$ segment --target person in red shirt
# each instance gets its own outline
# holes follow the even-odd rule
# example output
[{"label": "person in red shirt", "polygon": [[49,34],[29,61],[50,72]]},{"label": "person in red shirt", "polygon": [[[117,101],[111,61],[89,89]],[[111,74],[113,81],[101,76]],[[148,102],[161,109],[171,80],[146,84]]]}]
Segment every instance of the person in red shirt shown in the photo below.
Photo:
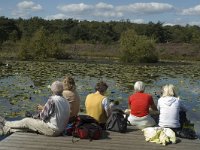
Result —
[{"label": "person in red shirt", "polygon": [[141,129],[148,127],[155,126],[156,124],[154,120],[150,115],[149,113],[149,109],[151,109],[155,111],[157,111],[157,109],[154,103],[152,96],[146,93],[144,93],[145,89],[145,86],[143,82],[141,81],[137,81],[134,85],[134,94],[131,95],[128,100],[128,104],[130,109],[130,114],[128,118],[129,121],[132,126],[133,124],[136,128]]}]

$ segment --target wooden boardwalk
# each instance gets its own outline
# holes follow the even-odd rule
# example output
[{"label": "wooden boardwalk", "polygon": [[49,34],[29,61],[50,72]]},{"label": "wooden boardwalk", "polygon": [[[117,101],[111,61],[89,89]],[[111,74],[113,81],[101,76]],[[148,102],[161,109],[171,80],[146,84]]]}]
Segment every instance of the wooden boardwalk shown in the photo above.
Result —
[{"label": "wooden boardwalk", "polygon": [[72,141],[72,137],[68,136],[52,137],[47,137],[42,135],[31,133],[23,133],[21,132],[15,133],[4,139],[0,142],[0,150],[89,150],[87,149],[94,150],[149,150],[191,150],[189,149],[196,150],[200,150],[200,141],[199,139],[195,140],[179,139],[177,144],[170,144],[166,146],[165,146],[158,144],[146,142],[144,138],[143,133],[142,131],[131,131],[124,134],[112,132],[105,132],[102,139],[90,141],[86,139],[84,140],[80,140],[76,139],[74,140],[79,140],[74,143]]}]

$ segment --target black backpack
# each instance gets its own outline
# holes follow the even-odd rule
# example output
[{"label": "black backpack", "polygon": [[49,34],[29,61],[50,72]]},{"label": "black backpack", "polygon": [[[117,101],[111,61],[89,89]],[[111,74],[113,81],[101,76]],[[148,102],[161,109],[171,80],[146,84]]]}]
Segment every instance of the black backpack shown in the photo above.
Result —
[{"label": "black backpack", "polygon": [[176,132],[176,136],[181,138],[192,139],[197,139],[198,137],[196,134],[196,133],[193,129],[189,128],[185,128],[181,129],[181,130]]},{"label": "black backpack", "polygon": [[127,130],[127,116],[123,111],[119,109],[114,109],[116,110],[112,110],[111,114],[108,119],[106,123],[106,129],[112,131],[123,133],[125,133]]}]

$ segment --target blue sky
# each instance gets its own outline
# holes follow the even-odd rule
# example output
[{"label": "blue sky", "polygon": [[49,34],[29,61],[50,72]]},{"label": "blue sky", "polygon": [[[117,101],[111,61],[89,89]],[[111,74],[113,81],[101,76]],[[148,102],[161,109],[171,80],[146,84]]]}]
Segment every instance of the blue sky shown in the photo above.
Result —
[{"label": "blue sky", "polygon": [[165,24],[170,25],[180,24],[178,25],[184,25],[188,24],[193,25],[200,25],[200,0],[110,0],[112,1],[106,0],[69,0],[0,0],[0,16],[4,16],[10,18],[18,18],[20,17],[25,19],[36,16],[51,20],[52,19],[65,19],[72,18],[80,20],[86,20],[107,21],[114,20],[116,21],[124,19],[124,20],[128,19],[132,22],[139,23],[147,23],[150,21],[157,23],[159,20]]}]

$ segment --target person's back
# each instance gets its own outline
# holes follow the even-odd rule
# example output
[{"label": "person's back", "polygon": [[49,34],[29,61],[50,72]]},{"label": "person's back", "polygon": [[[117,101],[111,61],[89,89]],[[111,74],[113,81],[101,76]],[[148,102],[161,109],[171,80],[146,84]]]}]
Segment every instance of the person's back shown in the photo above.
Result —
[{"label": "person's back", "polygon": [[154,103],[152,96],[148,94],[144,93],[145,89],[145,86],[143,82],[141,81],[137,81],[134,85],[134,94],[131,95],[128,100],[129,110],[130,108],[130,114],[128,118],[129,121],[132,126],[133,124],[136,128],[141,129],[145,128],[146,127],[150,127],[155,125],[156,124],[153,118],[150,116],[149,111],[150,108],[155,111],[157,111],[157,109]]},{"label": "person's back", "polygon": [[69,101],[70,107],[70,117],[72,117],[77,116],[80,110],[80,98],[76,90],[75,91],[65,90],[63,92],[63,96]]},{"label": "person's back", "polygon": [[101,127],[105,129],[105,125],[106,121],[110,114],[110,109],[108,100],[106,96],[104,96],[105,93],[108,87],[106,83],[102,81],[98,83],[97,82],[95,89],[96,92],[88,95],[86,98],[85,105],[86,109],[86,113],[90,116],[94,118],[100,123]]},{"label": "person's back", "polygon": [[169,85],[165,85],[163,88],[163,93],[161,98],[159,98],[158,102],[157,107],[160,113],[159,118],[159,126],[164,127],[175,128],[179,128],[181,126],[180,123],[179,112],[182,111],[186,111],[186,109],[179,98],[176,97],[175,89],[174,85],[170,84]]},{"label": "person's back", "polygon": [[86,107],[86,114],[93,117],[94,118],[100,123],[105,123],[107,119],[106,113],[102,105],[102,102],[105,97],[105,96],[102,95],[98,92],[90,94],[86,97],[85,105]]},{"label": "person's back", "polygon": [[68,102],[64,97],[57,95],[53,95],[55,96],[51,96],[50,99],[54,102],[55,106],[54,112],[50,118],[46,121],[48,125],[52,128],[53,128],[58,131],[61,132],[65,129],[64,128],[66,125],[69,119],[70,111],[70,107]]},{"label": "person's back", "polygon": [[153,98],[152,100],[152,96],[149,96],[151,95],[144,93],[138,92],[130,96],[129,100],[131,104],[131,114],[138,117],[142,117],[148,115],[149,113],[149,108],[152,104]]},{"label": "person's back", "polygon": [[77,91],[76,92],[76,87],[74,79],[70,76],[66,76],[63,81],[63,85],[64,89],[63,93],[62,93],[65,98],[69,101],[70,105],[70,120],[77,116],[80,110],[80,98]]},{"label": "person's back", "polygon": [[186,114],[186,109],[182,102],[176,94],[175,90],[175,86],[171,84],[166,84],[168,85],[163,86],[163,92],[162,97],[158,100],[158,104],[157,107],[160,113],[159,118],[159,124],[157,124],[161,127],[165,127],[170,128],[175,132],[177,137],[192,139],[196,139],[197,137],[196,133],[194,129],[194,124],[191,124],[189,120],[187,119]]},{"label": "person's back", "polygon": [[180,103],[178,98],[170,96],[166,97],[161,97],[158,102],[158,107],[160,111],[160,115],[159,126],[164,127],[168,127],[175,128],[180,127],[179,119]]}]

